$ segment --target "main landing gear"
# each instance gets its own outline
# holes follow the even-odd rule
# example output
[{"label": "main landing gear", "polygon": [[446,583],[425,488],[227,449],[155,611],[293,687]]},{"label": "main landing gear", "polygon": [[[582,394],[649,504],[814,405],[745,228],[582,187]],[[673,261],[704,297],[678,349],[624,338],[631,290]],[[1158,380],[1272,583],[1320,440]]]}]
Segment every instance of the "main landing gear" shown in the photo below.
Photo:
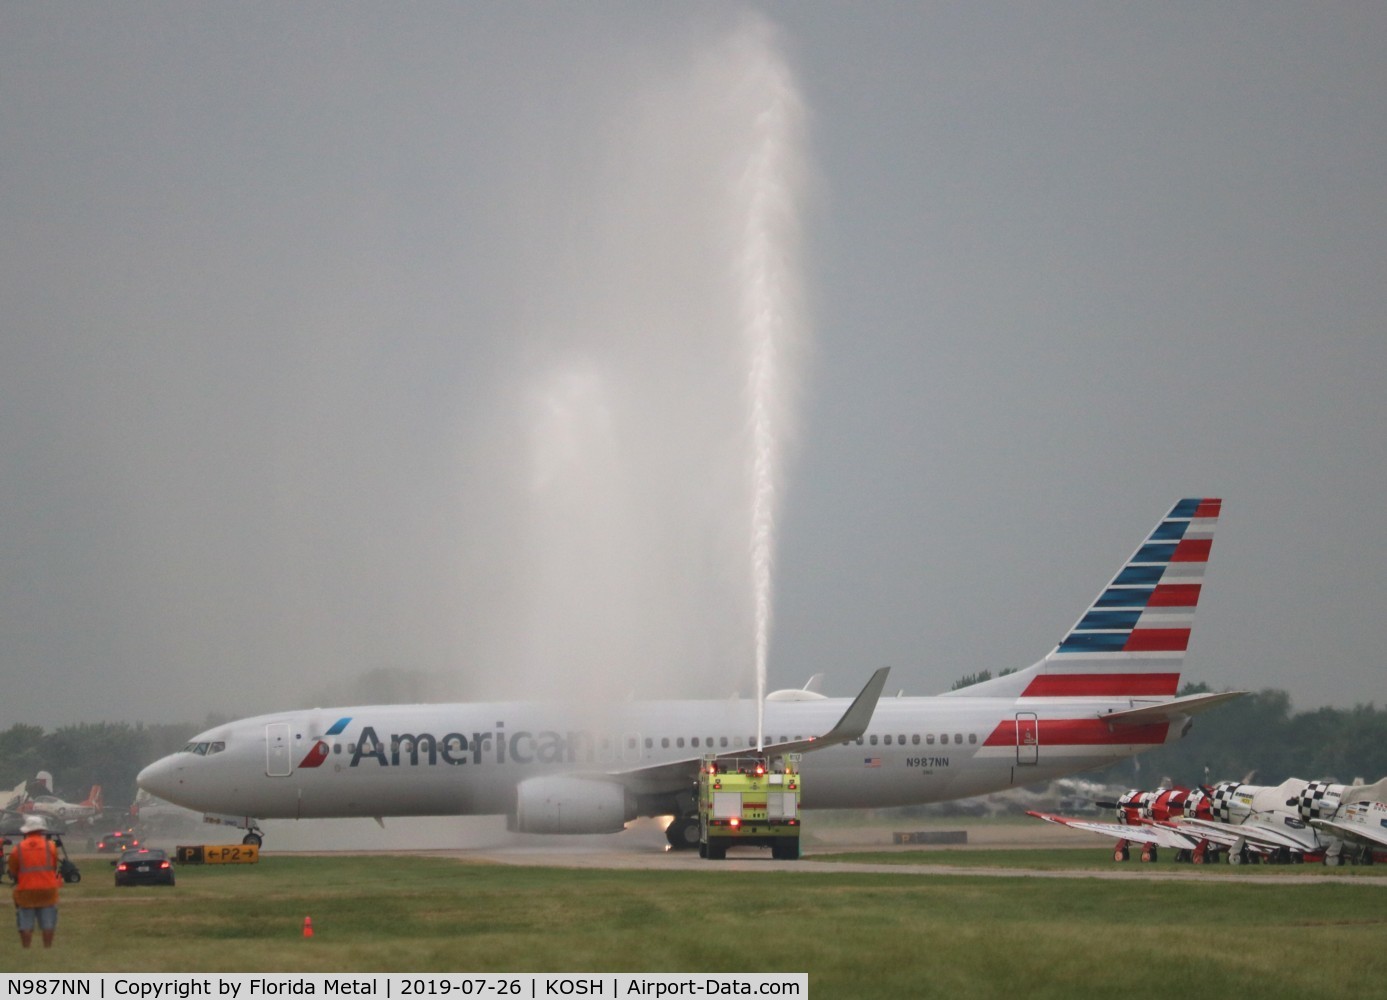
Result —
[{"label": "main landing gear", "polygon": [[[1113,860],[1118,863],[1129,861],[1132,843],[1124,839],[1118,841],[1113,853]],[[1155,863],[1158,859],[1158,851],[1155,844],[1145,844],[1141,846],[1140,860],[1145,863]]]},{"label": "main landing gear", "polygon": [[692,815],[676,815],[665,831],[668,843],[673,850],[691,850],[699,847],[700,840],[699,818],[696,813]]}]

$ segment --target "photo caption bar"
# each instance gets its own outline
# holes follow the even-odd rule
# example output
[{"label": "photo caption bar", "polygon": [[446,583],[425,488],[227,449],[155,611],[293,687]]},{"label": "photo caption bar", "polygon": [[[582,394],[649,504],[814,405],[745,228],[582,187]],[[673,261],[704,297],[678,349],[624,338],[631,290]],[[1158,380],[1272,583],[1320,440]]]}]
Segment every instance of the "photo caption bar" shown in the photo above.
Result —
[{"label": "photo caption bar", "polygon": [[520,998],[575,997],[640,998],[703,997],[776,997],[807,998],[808,973],[648,973],[636,974],[556,973],[472,974],[459,972],[411,975],[395,973],[341,975],[313,973],[131,973],[0,974],[5,983],[3,997],[47,997],[70,1000],[188,1000],[207,997],[222,1000],[289,1000],[300,997],[370,997],[376,1000],[413,1000],[417,998],[511,997]]}]

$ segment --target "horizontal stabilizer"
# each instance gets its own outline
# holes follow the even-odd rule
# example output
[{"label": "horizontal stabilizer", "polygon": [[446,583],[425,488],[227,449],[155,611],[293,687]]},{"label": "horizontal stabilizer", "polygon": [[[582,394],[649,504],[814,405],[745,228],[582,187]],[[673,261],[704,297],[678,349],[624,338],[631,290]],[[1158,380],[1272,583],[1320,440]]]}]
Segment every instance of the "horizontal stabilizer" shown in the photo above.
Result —
[{"label": "horizontal stabilizer", "polygon": [[1101,716],[1104,721],[1118,725],[1145,725],[1161,722],[1171,722],[1201,713],[1248,693],[1241,690],[1211,694],[1199,694],[1176,698],[1171,701],[1108,713]]}]

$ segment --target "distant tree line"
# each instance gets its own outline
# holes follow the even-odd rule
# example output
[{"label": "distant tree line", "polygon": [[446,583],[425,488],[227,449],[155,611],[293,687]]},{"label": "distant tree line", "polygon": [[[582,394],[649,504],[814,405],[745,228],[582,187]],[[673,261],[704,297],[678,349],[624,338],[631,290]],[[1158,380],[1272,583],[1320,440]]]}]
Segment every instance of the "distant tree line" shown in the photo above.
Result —
[{"label": "distant tree line", "polygon": [[147,764],[184,746],[190,735],[217,723],[213,719],[204,724],[149,725],[118,723],[83,724],[64,727],[48,732],[37,726],[18,724],[0,732],[0,792],[6,792],[22,782],[30,782],[41,770],[53,775],[54,793],[70,801],[84,800],[92,785],[101,785],[107,815],[122,812],[133,802],[136,791],[135,775]]},{"label": "distant tree line", "polygon": [[[1246,695],[1195,717],[1187,737],[1138,756],[1139,765],[1128,759],[1094,775],[1117,784],[1152,784],[1165,776],[1184,786],[1229,780],[1275,785],[1292,776],[1307,779],[1327,778],[1346,783],[1358,778],[1371,782],[1387,776],[1387,710],[1361,704],[1347,709],[1329,707],[1293,714],[1289,695],[1283,690],[1268,689]],[[1191,683],[1178,692],[1182,695],[1210,692],[1207,685]],[[1133,781],[1139,767],[1140,780]]]},{"label": "distant tree line", "polygon": [[[993,679],[993,673],[986,668],[976,673],[971,673],[963,676],[952,684],[950,690],[957,690]],[[1015,668],[1007,668],[1002,670],[995,676],[1002,677],[1017,672]]]}]

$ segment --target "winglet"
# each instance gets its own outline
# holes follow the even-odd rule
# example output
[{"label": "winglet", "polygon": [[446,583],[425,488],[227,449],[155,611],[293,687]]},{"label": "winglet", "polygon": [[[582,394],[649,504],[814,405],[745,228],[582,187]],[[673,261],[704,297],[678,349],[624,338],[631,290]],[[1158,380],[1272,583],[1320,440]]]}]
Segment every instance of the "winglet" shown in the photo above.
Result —
[{"label": "winglet", "polygon": [[766,746],[765,752],[778,754],[796,752],[806,752],[854,740],[863,735],[868,727],[884,688],[890,669],[883,666],[877,670],[832,729],[820,736]]},{"label": "winglet", "polygon": [[[824,735],[764,746],[760,752],[769,755],[810,752],[857,739],[865,733],[884,688],[890,668],[885,667],[876,671],[836,724]],[[688,758],[675,761],[595,776],[604,779],[617,778],[629,789],[641,794],[656,794],[671,791],[687,790],[690,784],[696,780],[702,758]],[[720,759],[743,757],[758,752],[745,748],[720,751],[716,756]]]},{"label": "winglet", "polygon": [[856,739],[864,734],[870,722],[882,693],[891,667],[882,667],[875,672],[854,701],[829,733],[823,735],[820,739],[825,742],[842,742]]}]

